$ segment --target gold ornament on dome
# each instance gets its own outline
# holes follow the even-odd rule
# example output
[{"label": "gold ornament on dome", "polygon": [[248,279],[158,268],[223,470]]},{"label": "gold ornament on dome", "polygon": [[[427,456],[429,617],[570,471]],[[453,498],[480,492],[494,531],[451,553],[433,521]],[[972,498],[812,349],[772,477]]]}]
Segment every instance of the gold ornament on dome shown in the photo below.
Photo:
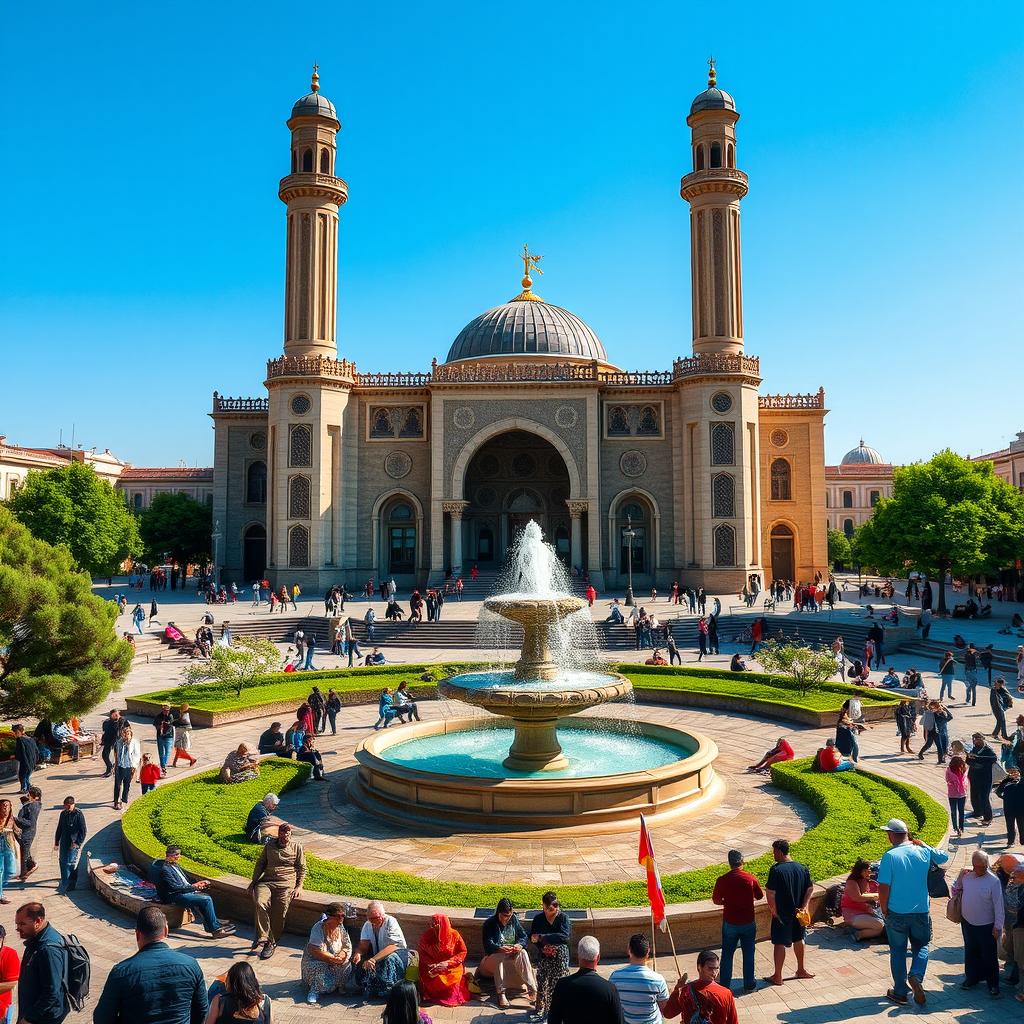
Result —
[{"label": "gold ornament on dome", "polygon": [[541,255],[529,253],[528,244],[524,244],[522,254],[519,258],[523,261],[524,268],[524,275],[521,283],[524,290],[511,301],[544,301],[531,290],[533,281],[530,275],[531,271],[543,276],[544,271],[539,267],[539,261],[545,257]]}]

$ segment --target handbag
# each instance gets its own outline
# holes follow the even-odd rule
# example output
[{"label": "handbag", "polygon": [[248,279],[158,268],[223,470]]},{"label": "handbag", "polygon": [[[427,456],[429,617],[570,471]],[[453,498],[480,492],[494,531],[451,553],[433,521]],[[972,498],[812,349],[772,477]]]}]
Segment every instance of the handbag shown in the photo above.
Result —
[{"label": "handbag", "polygon": [[941,867],[933,863],[929,869],[927,876],[927,890],[930,898],[950,898],[950,891],[945,877],[945,873]]},{"label": "handbag", "polygon": [[958,879],[953,888],[951,896],[946,905],[946,917],[951,923],[959,924],[963,921],[962,912],[962,898],[963,892],[961,879]]}]

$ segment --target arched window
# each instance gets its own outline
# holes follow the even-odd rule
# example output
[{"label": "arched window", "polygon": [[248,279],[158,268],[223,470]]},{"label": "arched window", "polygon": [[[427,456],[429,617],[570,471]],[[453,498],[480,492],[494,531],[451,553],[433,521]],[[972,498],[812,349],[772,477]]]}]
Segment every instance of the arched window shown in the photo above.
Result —
[{"label": "arched window", "polygon": [[311,506],[311,489],[309,477],[298,476],[290,478],[288,496],[288,517],[294,519],[309,519]]},{"label": "arched window", "polygon": [[387,514],[388,562],[388,572],[394,574],[407,574],[415,572],[416,546],[416,529],[413,509],[407,502],[399,501],[391,506]]},{"label": "arched window", "polygon": [[727,146],[727,167],[731,168],[735,168],[735,153],[733,144],[729,143]]},{"label": "arched window", "polygon": [[698,171],[705,169],[705,158],[703,146],[699,145],[695,148],[695,169]]},{"label": "arched window", "polygon": [[855,532],[853,520],[848,518],[844,520],[843,527],[843,531],[847,538],[852,538]]},{"label": "arched window", "polygon": [[640,411],[637,434],[642,435],[658,435],[660,431],[658,411],[656,407],[652,406],[644,406]]},{"label": "arched window", "polygon": [[311,444],[311,432],[309,427],[305,425],[292,425],[290,432],[290,443],[289,450],[290,460],[289,465],[295,467],[306,467],[311,466],[312,449]]},{"label": "arched window", "polygon": [[389,410],[385,408],[377,408],[373,413],[370,433],[372,437],[391,437],[394,433],[394,428]]},{"label": "arched window", "polygon": [[772,461],[770,469],[770,479],[771,501],[791,501],[791,468],[789,462],[785,459],[779,458]]},{"label": "arched window", "polygon": [[710,159],[710,168],[721,168],[722,164],[722,152],[721,145],[718,141],[711,144]]},{"label": "arched window", "polygon": [[877,505],[880,499],[880,492],[877,490],[872,490],[870,493],[870,505],[873,507]]},{"label": "arched window", "polygon": [[714,477],[712,483],[712,516],[718,518],[731,518],[735,516],[735,487],[733,477],[727,474],[719,474]]},{"label": "arched window", "polygon": [[246,502],[252,504],[265,504],[267,487],[267,467],[266,462],[260,460],[250,463],[247,470],[246,485]]},{"label": "arched window", "polygon": [[731,526],[723,524],[714,529],[714,565],[720,567],[731,566],[735,565],[736,558],[735,541],[735,532]]},{"label": "arched window", "polygon": [[[648,515],[646,506],[636,501],[629,501],[620,507],[618,516],[620,537],[620,557],[619,572],[627,575],[630,567],[630,547],[632,556],[631,565],[633,574],[642,574],[646,572],[649,555],[647,545]],[[631,530],[633,535],[631,539],[626,533]]]},{"label": "arched window", "polygon": [[614,406],[610,408],[608,416],[608,432],[609,436],[628,436],[630,432],[628,415],[626,409],[621,406]]},{"label": "arched window", "polygon": [[[133,497],[133,503],[135,511],[141,511],[143,506],[143,494],[136,492]],[[16,483],[12,481],[11,495],[15,494],[16,487]]]},{"label": "arched window", "polygon": [[414,407],[408,409],[405,416],[404,422],[400,431],[399,436],[404,437],[421,437],[423,433],[421,414],[420,409]]},{"label": "arched window", "polygon": [[711,465],[735,465],[735,449],[733,424],[724,422],[712,425],[711,432]]},{"label": "arched window", "polygon": [[310,556],[309,532],[304,526],[293,526],[289,532],[288,537],[288,545],[289,563],[291,567],[304,568],[309,566]]},{"label": "arched window", "polygon": [[298,155],[297,151],[293,150],[291,156],[291,172],[296,173],[298,169]]},{"label": "arched window", "polygon": [[844,490],[842,494],[842,507],[847,508],[853,508],[853,493],[849,490]]},{"label": "arched window", "polygon": [[320,173],[325,174],[325,175],[330,173],[330,155],[328,149],[325,148],[321,150],[320,159]]},{"label": "arched window", "polygon": [[312,172],[314,169],[314,157],[312,148],[308,148],[303,152],[302,167],[303,172]]}]

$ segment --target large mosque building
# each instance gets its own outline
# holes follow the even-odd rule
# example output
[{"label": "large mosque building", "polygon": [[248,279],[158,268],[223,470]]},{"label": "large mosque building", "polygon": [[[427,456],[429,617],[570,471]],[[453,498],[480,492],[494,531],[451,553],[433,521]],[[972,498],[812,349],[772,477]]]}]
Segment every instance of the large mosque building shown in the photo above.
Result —
[{"label": "large mosque building", "polygon": [[681,179],[680,196],[689,206],[692,300],[692,350],[661,371],[627,373],[585,320],[537,295],[532,278],[539,260],[524,247],[522,288],[513,298],[478,315],[456,333],[445,360],[415,372],[363,373],[356,368],[359,338],[343,337],[340,358],[336,326],[339,214],[350,193],[338,172],[338,115],[313,75],[312,91],[291,108],[290,170],[278,188],[287,211],[284,352],[268,361],[265,397],[229,398],[213,394],[215,559],[224,579],[246,582],[259,577],[316,588],[393,576],[403,586],[442,581],[448,573],[498,569],[518,528],[535,518],[567,564],[588,574],[599,590],[624,588],[630,567],[637,591],[678,580],[719,593],[738,591],[749,577],[804,579],[827,567],[822,390],[802,395],[762,395],[759,357],[745,352],[739,207],[748,190],[747,175],[738,167],[737,108],[732,96],[718,88],[713,66],[708,87],[693,100],[687,122],[691,130],[690,168]]}]

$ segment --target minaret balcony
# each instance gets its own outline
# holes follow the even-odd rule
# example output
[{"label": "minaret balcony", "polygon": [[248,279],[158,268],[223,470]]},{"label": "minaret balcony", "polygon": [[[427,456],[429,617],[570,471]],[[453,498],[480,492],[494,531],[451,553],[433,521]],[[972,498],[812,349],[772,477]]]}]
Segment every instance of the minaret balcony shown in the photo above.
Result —
[{"label": "minaret balcony", "polygon": [[712,168],[692,172],[681,178],[680,196],[688,201],[702,194],[715,193],[726,193],[742,199],[748,192],[748,178],[746,173],[734,168]]},{"label": "minaret balcony", "polygon": [[279,186],[279,198],[286,203],[298,197],[311,197],[327,199],[340,207],[348,200],[348,186],[346,181],[335,176],[313,172],[296,172],[282,179]]}]

